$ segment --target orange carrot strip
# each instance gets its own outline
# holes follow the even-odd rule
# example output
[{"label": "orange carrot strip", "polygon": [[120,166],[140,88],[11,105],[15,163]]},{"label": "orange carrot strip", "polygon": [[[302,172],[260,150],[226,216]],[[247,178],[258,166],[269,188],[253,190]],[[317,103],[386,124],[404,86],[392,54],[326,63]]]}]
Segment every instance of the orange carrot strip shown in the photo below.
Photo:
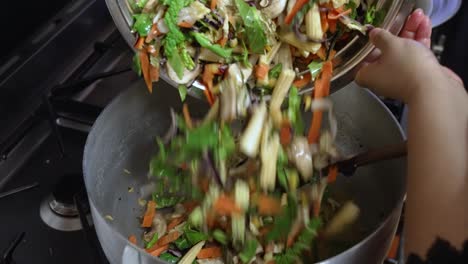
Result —
[{"label": "orange carrot strip", "polygon": [[182,223],[185,219],[185,217],[183,216],[179,217],[178,217],[171,220],[167,226],[167,230],[169,231],[177,226]]},{"label": "orange carrot strip", "polygon": [[130,243],[131,243],[135,245],[137,245],[137,239],[135,235],[130,235],[128,239]]},{"label": "orange carrot strip", "polygon": [[183,114],[186,124],[189,129],[191,129],[193,128],[193,124],[188,107],[189,106],[185,103],[184,102],[183,109]]},{"label": "orange carrot strip", "polygon": [[296,240],[300,233],[303,229],[304,228],[304,224],[297,224],[293,225],[292,229],[289,233],[287,238],[287,242],[286,244],[288,248],[292,246]]},{"label": "orange carrot strip", "polygon": [[222,46],[223,47],[227,44],[228,38],[225,36],[224,36],[218,40],[217,43],[218,44]]},{"label": "orange carrot strip", "polygon": [[162,246],[167,245],[176,240],[182,235],[182,233],[178,231],[172,231],[167,234],[161,237],[154,246],[149,249],[146,250],[149,252],[150,252]]},{"label": "orange carrot strip", "polygon": [[207,88],[203,89],[205,96],[207,100],[211,107],[214,103],[214,101],[213,96],[210,90],[206,87]]},{"label": "orange carrot strip", "polygon": [[242,210],[238,207],[233,199],[224,195],[221,195],[214,204],[213,207],[214,211],[218,214],[223,215],[228,215],[234,213],[240,213],[241,211]]},{"label": "orange carrot strip", "polygon": [[302,78],[296,79],[293,83],[293,85],[299,89],[301,89],[307,86],[311,81],[312,77],[310,73],[308,73],[304,75],[303,74]]},{"label": "orange carrot strip", "polygon": [[288,26],[292,21],[296,15],[302,8],[302,7],[310,1],[307,0],[297,0],[295,4],[288,15],[286,17],[284,21]]},{"label": "orange carrot strip", "polygon": [[186,211],[189,213],[192,211],[193,211],[194,208],[199,205],[199,203],[195,201],[187,201],[182,204]]},{"label": "orange carrot strip", "polygon": [[145,41],[145,38],[144,37],[140,37],[134,45],[135,49],[140,50],[142,49]]},{"label": "orange carrot strip", "polygon": [[313,215],[314,217],[318,217],[320,213],[321,206],[319,201],[317,200],[318,201],[313,201]]},{"label": "orange carrot strip", "polygon": [[200,259],[209,259],[218,258],[222,256],[222,251],[220,247],[211,247],[207,248],[203,248],[197,255],[197,258]]},{"label": "orange carrot strip", "polygon": [[156,203],[152,200],[147,203],[147,208],[145,213],[143,217],[142,227],[148,228],[152,226],[153,218],[155,217],[156,211]]},{"label": "orange carrot strip", "polygon": [[289,123],[290,122],[283,122],[280,129],[280,142],[282,146],[286,146],[289,145],[292,139],[291,126]]},{"label": "orange carrot strip", "polygon": [[325,34],[328,31],[329,27],[327,16],[325,13],[321,13],[320,15],[321,21],[322,30]]},{"label": "orange carrot strip", "polygon": [[192,28],[193,26],[194,25],[190,23],[185,21],[183,21],[179,23],[178,26],[184,28]]},{"label": "orange carrot strip", "polygon": [[335,164],[335,166],[331,166],[329,169],[328,176],[327,175],[327,180],[329,184],[332,183],[334,183],[336,181],[338,173],[338,168]]},{"label": "orange carrot strip", "polygon": [[259,63],[259,64],[255,66],[255,75],[256,79],[263,80],[267,77],[269,70],[269,65],[268,65],[264,63]]},{"label": "orange carrot strip", "polygon": [[161,246],[157,248],[152,251],[149,252],[147,252],[153,256],[159,257],[161,254],[169,248],[169,245],[167,244],[162,246]]},{"label": "orange carrot strip", "polygon": [[210,5],[210,9],[213,10],[216,8],[217,4],[217,0],[211,0]]},{"label": "orange carrot strip", "polygon": [[141,64],[141,70],[143,74],[146,85],[150,93],[152,93],[152,82],[150,72],[150,64],[148,56],[145,52],[141,51],[139,52],[139,56]]},{"label": "orange carrot strip", "polygon": [[[316,80],[314,90],[314,98],[319,99],[328,96],[330,91],[330,85],[332,74],[333,67],[331,61],[328,61],[323,64],[322,73],[320,78]],[[322,111],[314,111],[312,118],[312,122],[309,131],[308,136],[308,140],[309,144],[317,143],[320,135],[320,131],[322,120],[323,115]]]},{"label": "orange carrot strip", "polygon": [[316,55],[322,60],[326,60],[326,50],[324,46],[321,46]]},{"label": "orange carrot strip", "polygon": [[269,196],[265,195],[260,195],[257,199],[258,213],[261,215],[277,215],[281,213],[281,203],[279,200]]},{"label": "orange carrot strip", "polygon": [[329,29],[331,33],[335,33],[337,29],[337,20],[333,20],[329,19],[328,21],[329,27]]},{"label": "orange carrot strip", "polygon": [[388,253],[387,254],[387,258],[394,259],[396,259],[398,252],[398,248],[400,244],[400,236],[396,235],[398,236],[395,236],[392,242],[391,247]]},{"label": "orange carrot strip", "polygon": [[349,10],[342,11],[338,9],[334,10],[337,12],[330,12],[328,15],[328,19],[332,20],[336,20],[343,16],[350,14],[352,11],[352,9],[347,9]]}]

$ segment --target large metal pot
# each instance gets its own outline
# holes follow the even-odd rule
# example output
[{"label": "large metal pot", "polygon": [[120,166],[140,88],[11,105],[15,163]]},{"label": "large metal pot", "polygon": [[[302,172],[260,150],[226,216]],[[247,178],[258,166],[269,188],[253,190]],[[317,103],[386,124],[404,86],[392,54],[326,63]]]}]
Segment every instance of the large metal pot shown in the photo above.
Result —
[{"label": "large metal pot", "polygon": [[[143,82],[139,82],[123,93],[110,104],[99,117],[90,133],[86,144],[83,163],[86,187],[89,197],[93,219],[98,236],[105,253],[110,262],[116,264],[163,263],[139,248],[129,243],[127,237],[133,233],[139,238],[142,232],[139,226],[138,216],[142,215],[144,208],[138,206],[139,188],[147,182],[148,164],[151,156],[156,150],[155,137],[164,134],[170,123],[169,110],[171,106],[180,111],[181,105],[177,91],[162,81],[151,95],[147,93]],[[355,201],[361,209],[361,213],[357,228],[368,230],[368,236],[353,247],[339,255],[322,262],[327,264],[350,263],[370,264],[381,263],[390,244],[398,222],[405,192],[405,160],[392,160],[358,169],[354,177],[349,179],[339,178],[332,192],[344,193]],[[364,149],[397,143],[403,139],[403,134],[397,122],[386,108],[373,94],[352,84],[332,95],[339,126],[338,141],[339,148],[344,155],[355,153]],[[193,99],[188,102],[193,115],[202,115],[205,111],[207,106]],[[136,192],[128,192],[129,188],[133,188]]]},{"label": "large metal pot", "polygon": [[[367,37],[358,35],[345,47],[336,54],[334,61],[334,70],[331,87],[332,92],[342,88],[353,81],[359,65],[370,53],[374,47],[368,40]],[[402,28],[406,19],[415,6],[415,0],[370,0],[366,2],[376,2],[378,9],[383,11],[386,15],[381,27],[388,30],[394,34],[398,34]],[[126,0],[106,0],[106,3],[116,25],[122,35],[129,45],[133,48],[133,45],[136,41],[136,36],[130,32],[133,22],[132,15]],[[205,99],[203,91],[205,88],[200,82],[195,81],[188,91],[189,94],[200,99]],[[174,87],[179,87],[162,71],[161,78]],[[312,91],[314,87],[309,87],[306,89],[302,89],[302,93],[308,93]],[[427,2],[432,0],[420,0],[420,2]]]}]

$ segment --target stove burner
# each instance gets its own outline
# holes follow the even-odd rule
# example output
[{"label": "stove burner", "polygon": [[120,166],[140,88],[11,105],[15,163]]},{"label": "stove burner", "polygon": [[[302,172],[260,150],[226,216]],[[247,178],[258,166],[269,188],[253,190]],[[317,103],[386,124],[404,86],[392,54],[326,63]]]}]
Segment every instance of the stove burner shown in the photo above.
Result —
[{"label": "stove burner", "polygon": [[82,228],[81,222],[75,205],[71,206],[67,204],[57,202],[51,194],[41,203],[40,208],[40,216],[44,223],[50,227],[57,230],[62,231],[74,231],[81,230]]}]

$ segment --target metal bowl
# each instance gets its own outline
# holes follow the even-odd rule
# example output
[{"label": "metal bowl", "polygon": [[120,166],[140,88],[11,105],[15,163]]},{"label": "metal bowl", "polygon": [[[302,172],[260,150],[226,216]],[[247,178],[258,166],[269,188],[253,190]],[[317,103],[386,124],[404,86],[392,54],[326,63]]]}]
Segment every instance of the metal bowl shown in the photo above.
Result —
[{"label": "metal bowl", "polygon": [[[353,81],[360,64],[370,53],[374,47],[365,36],[358,35],[346,46],[339,51],[334,60],[335,68],[331,86],[332,93],[344,87],[348,84]],[[386,14],[385,18],[380,27],[388,30],[394,34],[399,33],[405,23],[406,19],[413,9],[415,5],[415,0],[376,0],[378,10],[382,10]],[[116,25],[126,41],[132,48],[136,40],[136,36],[130,32],[133,23],[133,19],[126,0],[106,0],[106,3]],[[203,92],[205,86],[199,82],[195,81],[189,89],[188,92],[190,95],[201,99],[205,99]],[[170,79],[163,71],[160,77],[174,87],[178,85]],[[310,93],[313,89],[313,85],[301,91],[304,93]]]}]

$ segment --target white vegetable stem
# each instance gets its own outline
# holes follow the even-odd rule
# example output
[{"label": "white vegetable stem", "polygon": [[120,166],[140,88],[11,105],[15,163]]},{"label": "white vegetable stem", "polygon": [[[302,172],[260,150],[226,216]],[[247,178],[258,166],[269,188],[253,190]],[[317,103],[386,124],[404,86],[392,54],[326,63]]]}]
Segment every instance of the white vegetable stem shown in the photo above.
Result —
[{"label": "white vegetable stem", "polygon": [[261,153],[261,159],[262,165],[260,175],[260,185],[263,191],[271,191],[275,189],[276,180],[277,158],[280,146],[280,141],[279,136],[275,131],[272,135],[271,126],[269,122],[265,127],[262,134]]},{"label": "white vegetable stem", "polygon": [[317,40],[319,40],[323,38],[323,32],[321,22],[319,7],[317,3],[314,3],[312,7],[307,13],[305,18],[306,32],[307,36],[312,39]]},{"label": "white vegetable stem", "polygon": [[344,229],[355,221],[356,221],[359,215],[360,211],[359,207],[351,201],[347,201],[339,210],[331,220],[325,230],[325,235],[328,237],[336,235],[343,231]]},{"label": "white vegetable stem", "polygon": [[255,158],[258,154],[263,127],[267,116],[267,110],[265,102],[262,102],[255,110],[244,132],[241,137],[240,142],[240,148],[241,152],[251,158]]},{"label": "white vegetable stem", "polygon": [[181,264],[192,264],[196,257],[203,247],[205,243],[205,241],[201,241],[190,249],[182,258],[178,263]]},{"label": "white vegetable stem", "polygon": [[279,127],[282,121],[281,106],[294,80],[295,76],[295,72],[290,69],[286,69],[281,72],[276,85],[273,91],[270,106],[270,114],[273,119],[275,126]]}]

